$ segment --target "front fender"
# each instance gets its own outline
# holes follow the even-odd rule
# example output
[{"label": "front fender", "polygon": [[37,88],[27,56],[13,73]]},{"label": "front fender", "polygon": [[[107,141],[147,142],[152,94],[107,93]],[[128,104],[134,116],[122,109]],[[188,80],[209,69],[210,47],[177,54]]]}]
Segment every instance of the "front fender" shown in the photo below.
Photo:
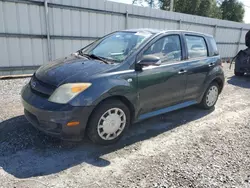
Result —
[{"label": "front fender", "polygon": [[133,104],[137,103],[136,102],[137,93],[136,86],[137,83],[136,76],[128,75],[113,75],[108,78],[98,78],[92,81],[92,85],[86,90],[81,93],[73,99],[70,103],[73,106],[94,106],[98,104],[105,99],[114,96],[120,96],[124,97],[128,100]]}]

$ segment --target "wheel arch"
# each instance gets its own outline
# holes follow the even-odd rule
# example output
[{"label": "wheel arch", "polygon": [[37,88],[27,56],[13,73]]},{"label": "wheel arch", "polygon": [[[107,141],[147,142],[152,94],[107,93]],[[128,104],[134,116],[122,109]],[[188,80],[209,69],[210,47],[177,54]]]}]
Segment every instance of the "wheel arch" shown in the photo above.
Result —
[{"label": "wheel arch", "polygon": [[222,79],[218,77],[214,79],[209,83],[209,85],[214,82],[218,84],[219,88],[219,93],[221,93],[224,86],[224,83]]},{"label": "wheel arch", "polygon": [[95,112],[96,109],[103,103],[108,100],[118,100],[120,101],[128,107],[130,112],[131,122],[133,122],[135,118],[135,107],[132,103],[127,97],[120,95],[112,95],[114,96],[109,96],[105,98],[98,102],[98,103],[92,111],[88,119],[87,124],[87,128],[89,123],[89,122],[92,116]]},{"label": "wheel arch", "polygon": [[219,94],[221,93],[224,86],[224,81],[223,77],[218,76],[214,78],[209,80],[209,81],[206,82],[199,97],[198,96],[197,102],[199,103],[201,102],[204,95],[206,91],[210,84],[214,82],[218,84],[219,86]]}]

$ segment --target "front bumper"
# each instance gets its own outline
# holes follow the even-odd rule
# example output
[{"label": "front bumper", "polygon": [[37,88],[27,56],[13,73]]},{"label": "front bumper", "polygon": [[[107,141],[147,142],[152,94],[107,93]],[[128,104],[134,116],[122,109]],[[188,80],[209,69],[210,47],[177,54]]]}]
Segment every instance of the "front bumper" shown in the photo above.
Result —
[{"label": "front bumper", "polygon": [[[78,141],[82,139],[84,136],[85,129],[87,125],[88,119],[91,113],[95,106],[81,107],[76,107],[66,104],[65,105],[49,102],[47,98],[40,96],[36,93],[34,93],[28,84],[22,89],[22,102],[24,109],[25,116],[30,123],[35,127],[45,133],[54,136],[58,137],[64,140]],[[71,121],[79,121],[80,123],[79,125],[70,127],[66,124]]]}]

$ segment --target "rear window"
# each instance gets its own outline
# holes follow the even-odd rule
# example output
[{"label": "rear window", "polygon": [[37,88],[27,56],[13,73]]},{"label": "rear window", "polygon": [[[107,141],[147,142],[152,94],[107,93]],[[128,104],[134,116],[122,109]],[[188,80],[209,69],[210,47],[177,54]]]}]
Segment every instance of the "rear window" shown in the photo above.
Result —
[{"label": "rear window", "polygon": [[195,36],[187,35],[185,36],[188,50],[188,57],[189,59],[192,58],[207,57],[208,53],[207,46],[204,38],[199,36]]}]

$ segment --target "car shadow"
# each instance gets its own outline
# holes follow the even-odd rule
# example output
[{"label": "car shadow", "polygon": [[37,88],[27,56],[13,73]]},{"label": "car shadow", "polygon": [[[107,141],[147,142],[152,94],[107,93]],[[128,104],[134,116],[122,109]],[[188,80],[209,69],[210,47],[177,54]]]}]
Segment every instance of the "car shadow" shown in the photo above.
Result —
[{"label": "car shadow", "polygon": [[209,110],[202,110],[193,106],[180,110],[155,117],[132,125],[122,139],[116,144],[108,146],[101,146],[93,144],[86,138],[81,142],[67,142],[45,135],[31,126],[24,116],[17,116],[0,123],[0,168],[2,167],[6,172],[18,178],[26,178],[38,176],[48,175],[59,172],[74,166],[84,163],[100,167],[104,167],[109,165],[110,161],[103,159],[102,156],[106,154],[111,153],[140,141],[146,140],[161,134],[165,132],[187,123],[202,118],[210,113],[215,109]]},{"label": "car shadow", "polygon": [[229,77],[227,82],[232,85],[244,88],[248,88],[249,90],[250,86],[250,74],[245,75],[240,77],[239,76],[235,76]]}]

